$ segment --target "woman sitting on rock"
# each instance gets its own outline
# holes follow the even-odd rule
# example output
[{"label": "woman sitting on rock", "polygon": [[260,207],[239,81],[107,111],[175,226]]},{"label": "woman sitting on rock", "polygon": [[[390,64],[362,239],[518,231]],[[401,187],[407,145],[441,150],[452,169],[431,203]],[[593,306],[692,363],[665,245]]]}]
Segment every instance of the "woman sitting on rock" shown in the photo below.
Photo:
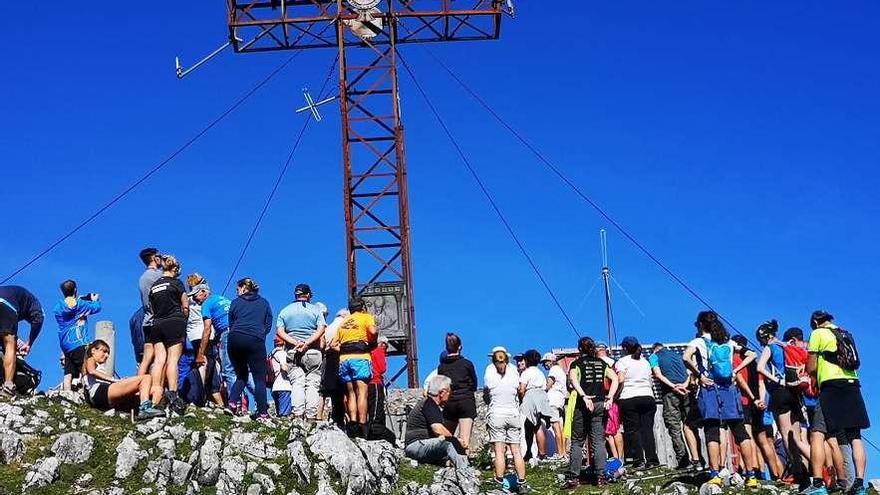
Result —
[{"label": "woman sitting on rock", "polygon": [[117,379],[106,372],[104,365],[108,360],[110,352],[110,347],[105,341],[98,339],[91,343],[87,348],[82,374],[84,378],[86,399],[89,404],[96,409],[105,410],[117,407],[126,407],[140,396],[141,400],[137,418],[141,421],[165,415],[162,411],[154,408],[154,402],[161,400],[161,392],[156,393],[153,401],[149,400],[152,381],[150,374],[127,378]]}]

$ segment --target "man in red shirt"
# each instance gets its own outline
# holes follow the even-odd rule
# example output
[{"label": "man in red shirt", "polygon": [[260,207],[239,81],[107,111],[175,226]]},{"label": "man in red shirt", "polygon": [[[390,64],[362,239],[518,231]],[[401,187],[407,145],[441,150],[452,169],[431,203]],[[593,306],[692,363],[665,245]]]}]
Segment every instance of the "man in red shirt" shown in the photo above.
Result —
[{"label": "man in red shirt", "polygon": [[386,393],[384,379],[384,375],[387,370],[387,362],[386,358],[388,346],[388,338],[383,335],[378,335],[376,347],[371,352],[372,378],[368,385],[368,418],[370,426],[368,439],[385,439],[394,445],[396,436],[386,427],[385,398]]}]

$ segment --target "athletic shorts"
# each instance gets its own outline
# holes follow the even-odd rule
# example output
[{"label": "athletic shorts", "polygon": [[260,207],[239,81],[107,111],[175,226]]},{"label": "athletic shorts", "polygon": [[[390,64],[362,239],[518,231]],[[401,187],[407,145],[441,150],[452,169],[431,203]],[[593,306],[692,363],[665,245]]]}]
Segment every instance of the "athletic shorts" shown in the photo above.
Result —
[{"label": "athletic shorts", "polygon": [[461,419],[475,419],[477,415],[476,401],[474,395],[471,394],[469,397],[452,397],[444,408],[443,411],[443,416],[446,421],[452,422],[456,422]]},{"label": "athletic shorts", "polygon": [[17,311],[12,308],[5,300],[0,299],[0,335],[12,334],[17,336],[18,326],[18,316]]},{"label": "athletic shorts", "polygon": [[183,343],[186,336],[186,320],[178,319],[171,319],[167,320],[154,321],[150,333],[150,338],[149,343],[154,344],[161,344],[168,346]]},{"label": "athletic shorts", "polygon": [[698,400],[698,404],[702,418],[707,422],[717,421],[730,422],[741,421],[743,418],[741,395],[734,384],[717,385],[707,386],[702,388]]},{"label": "athletic shorts", "polygon": [[151,338],[152,332],[152,324],[147,326],[146,325],[142,327],[142,331],[144,336],[144,343],[147,344],[152,344]]},{"label": "athletic shorts", "polygon": [[551,405],[550,408],[551,412],[550,421],[552,423],[558,423],[563,422],[563,418],[565,417],[565,407],[558,407]]},{"label": "athletic shorts", "polygon": [[65,360],[64,373],[72,375],[73,378],[77,378],[81,376],[81,371],[84,363],[85,357],[86,346],[80,346],[72,351],[64,353]]},{"label": "athletic shorts", "polygon": [[340,362],[338,375],[341,382],[345,384],[356,381],[363,381],[367,382],[371,380],[372,376],[372,369],[371,360],[359,358],[345,360]]},{"label": "athletic shorts", "polygon": [[89,392],[90,400],[91,407],[101,410],[109,410],[111,407],[108,396],[109,388],[109,384],[105,383],[98,383],[94,392]]},{"label": "athletic shorts", "polygon": [[827,435],[828,431],[825,421],[823,411],[820,402],[814,409],[812,417],[810,418],[809,431],[814,432],[821,433]]},{"label": "athletic shorts", "polygon": [[521,440],[522,430],[522,419],[518,413],[494,413],[490,412],[487,416],[487,426],[489,437],[489,443],[519,444]]},{"label": "athletic shorts", "polygon": [[771,397],[769,406],[773,414],[777,417],[786,414],[791,413],[791,422],[805,423],[805,419],[802,409],[801,401],[799,395],[787,387],[777,386],[770,390]]},{"label": "athletic shorts", "polygon": [[859,380],[838,379],[824,382],[821,386],[820,397],[820,405],[828,434],[833,435],[845,430],[863,430],[871,427],[860,385]]}]

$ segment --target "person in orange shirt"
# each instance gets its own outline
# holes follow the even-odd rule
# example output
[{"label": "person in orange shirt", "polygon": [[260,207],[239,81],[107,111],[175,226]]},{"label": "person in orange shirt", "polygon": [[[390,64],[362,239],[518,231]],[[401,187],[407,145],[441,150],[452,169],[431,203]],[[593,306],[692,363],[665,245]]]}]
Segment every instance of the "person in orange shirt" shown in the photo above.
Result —
[{"label": "person in orange shirt", "polygon": [[340,354],[339,379],[346,386],[347,401],[346,405],[349,421],[347,431],[350,436],[366,437],[368,429],[368,384],[372,378],[372,369],[370,351],[370,343],[376,340],[377,331],[373,316],[367,312],[364,300],[356,296],[349,303],[350,316],[341,324],[337,333],[331,342],[331,347],[338,350]]}]

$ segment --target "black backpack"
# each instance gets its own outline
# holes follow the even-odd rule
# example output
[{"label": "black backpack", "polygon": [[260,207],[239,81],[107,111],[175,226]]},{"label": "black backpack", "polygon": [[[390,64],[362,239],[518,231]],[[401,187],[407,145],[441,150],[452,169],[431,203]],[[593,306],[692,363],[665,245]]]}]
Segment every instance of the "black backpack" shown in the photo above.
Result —
[{"label": "black backpack", "polygon": [[[17,392],[22,395],[31,395],[34,393],[41,382],[42,373],[28,364],[21,358],[17,358],[15,376],[12,381],[15,385]],[[0,368],[0,376],[5,380],[4,372]]]},{"label": "black backpack", "polygon": [[824,356],[827,361],[832,363],[847,371],[857,371],[860,367],[860,357],[852,334],[842,328],[829,329],[835,336],[837,344],[837,352],[824,352]]}]

